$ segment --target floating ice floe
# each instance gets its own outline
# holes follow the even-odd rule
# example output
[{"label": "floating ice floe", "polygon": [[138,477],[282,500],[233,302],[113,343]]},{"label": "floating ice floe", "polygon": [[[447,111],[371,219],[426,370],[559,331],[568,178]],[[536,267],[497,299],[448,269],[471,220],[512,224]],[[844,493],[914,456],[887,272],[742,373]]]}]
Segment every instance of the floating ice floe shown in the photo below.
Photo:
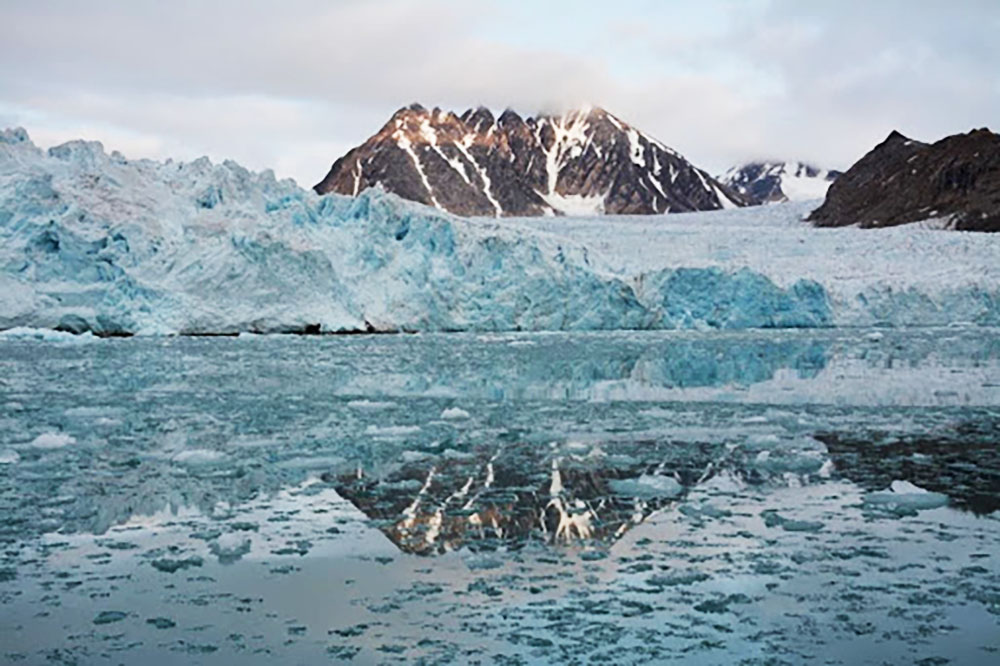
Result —
[{"label": "floating ice floe", "polygon": [[675,478],[658,475],[644,474],[635,479],[609,481],[609,486],[615,494],[640,498],[647,498],[678,497],[683,491],[683,487]]},{"label": "floating ice floe", "polygon": [[451,407],[442,411],[440,418],[447,420],[464,420],[470,418],[470,413],[463,409],[456,407]]},{"label": "floating ice floe", "polygon": [[375,411],[389,409],[393,409],[398,406],[396,403],[387,401],[373,401],[365,399],[353,400],[347,403],[348,407],[354,409]]},{"label": "floating ice floe", "polygon": [[399,437],[416,434],[422,429],[418,426],[404,426],[398,425],[386,426],[370,425],[365,429],[365,434],[374,436],[389,437]]},{"label": "floating ice floe", "polygon": [[917,511],[937,508],[947,505],[948,501],[947,495],[927,490],[904,480],[894,480],[888,489],[883,491],[872,492],[865,496],[865,503],[872,506],[884,506],[905,511]]},{"label": "floating ice floe", "polygon": [[226,458],[225,454],[219,451],[204,449],[189,449],[175,454],[172,459],[176,463],[191,466],[202,466],[215,464]]},{"label": "floating ice floe", "polygon": [[218,559],[220,563],[227,564],[237,561],[251,551],[251,539],[244,535],[236,533],[227,533],[220,536],[209,544],[209,549]]},{"label": "floating ice floe", "polygon": [[30,444],[31,447],[38,449],[59,449],[76,443],[76,439],[68,434],[59,432],[46,432],[36,437]]}]

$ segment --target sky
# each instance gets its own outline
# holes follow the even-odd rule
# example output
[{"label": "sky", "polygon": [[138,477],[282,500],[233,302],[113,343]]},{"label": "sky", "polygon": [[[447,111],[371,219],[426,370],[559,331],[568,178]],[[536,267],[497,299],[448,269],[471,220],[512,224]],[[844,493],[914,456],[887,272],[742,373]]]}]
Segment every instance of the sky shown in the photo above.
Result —
[{"label": "sky", "polygon": [[510,107],[525,115],[589,104],[605,108],[713,173],[752,159],[800,159],[828,168],[847,168],[894,129],[926,141],[984,126],[1000,128],[1000,0],[697,0],[501,0],[231,0],[87,0],[0,0],[0,127],[24,126],[37,144],[45,147],[76,138],[98,140],[132,158],[233,159],[255,170],[269,168],[308,187],[320,180],[337,157],[375,133],[396,109],[414,102],[459,111],[482,104],[498,110]]}]

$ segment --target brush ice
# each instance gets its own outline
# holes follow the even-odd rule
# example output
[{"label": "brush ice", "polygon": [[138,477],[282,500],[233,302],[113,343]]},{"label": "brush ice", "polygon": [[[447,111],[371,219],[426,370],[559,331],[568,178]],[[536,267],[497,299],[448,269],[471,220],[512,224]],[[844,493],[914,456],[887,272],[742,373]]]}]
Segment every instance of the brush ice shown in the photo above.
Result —
[{"label": "brush ice", "polygon": [[[94,142],[73,141],[42,152],[21,129],[0,132],[0,329],[22,327],[101,335],[252,332],[593,330],[600,329],[799,327],[850,325],[1000,325],[1000,236],[904,228],[814,230],[800,220],[812,205],[795,204],[658,217],[474,220],[459,218],[370,189],[356,197],[318,196],[268,172],[252,173],[230,161],[217,165],[204,158],[189,163],[130,161]],[[40,336],[22,329],[13,335]]]}]

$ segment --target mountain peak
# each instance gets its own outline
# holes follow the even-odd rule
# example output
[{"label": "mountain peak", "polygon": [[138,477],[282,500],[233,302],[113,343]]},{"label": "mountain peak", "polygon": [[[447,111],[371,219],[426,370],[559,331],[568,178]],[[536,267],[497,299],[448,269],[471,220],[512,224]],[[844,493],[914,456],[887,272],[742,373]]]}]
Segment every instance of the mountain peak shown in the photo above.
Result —
[{"label": "mountain peak", "polygon": [[1000,210],[995,193],[1000,192],[1000,136],[987,131],[975,130],[968,133],[952,135],[930,144],[909,139],[895,132],[860,159],[838,181],[821,207],[812,212],[809,219],[819,226],[839,226],[857,224],[864,228],[890,226],[939,218],[947,228],[971,231],[1000,231]]},{"label": "mountain peak", "polygon": [[508,106],[502,113],[497,120],[501,127],[508,126],[514,124],[523,124],[523,119],[518,113]]},{"label": "mountain peak", "polygon": [[747,201],[670,149],[638,131],[600,107],[586,106],[561,113],[524,117],[508,107],[496,119],[488,108],[480,106],[460,114],[414,104],[397,111],[381,131],[336,161],[325,178],[313,188],[320,193],[333,192],[354,195],[376,184],[403,197],[462,215],[503,216],[625,214],[650,214],[715,209],[745,205]]}]

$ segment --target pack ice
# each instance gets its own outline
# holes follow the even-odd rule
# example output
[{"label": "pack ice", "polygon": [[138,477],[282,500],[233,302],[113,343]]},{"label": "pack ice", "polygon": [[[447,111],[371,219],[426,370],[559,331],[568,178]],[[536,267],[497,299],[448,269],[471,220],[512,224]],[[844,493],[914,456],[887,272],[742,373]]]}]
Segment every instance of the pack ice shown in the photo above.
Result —
[{"label": "pack ice", "polygon": [[840,325],[938,325],[959,322],[996,326],[1000,321],[1000,238],[993,235],[956,233],[920,228],[815,230],[800,221],[809,208],[798,205],[640,218],[483,220],[459,218],[370,189],[356,198],[331,195],[321,197],[267,171],[254,174],[230,160],[215,166],[206,157],[187,163],[129,160],[95,142],[74,141],[42,151],[21,128],[0,132],[0,328],[44,328],[103,335],[280,332],[392,331],[804,327]]}]

